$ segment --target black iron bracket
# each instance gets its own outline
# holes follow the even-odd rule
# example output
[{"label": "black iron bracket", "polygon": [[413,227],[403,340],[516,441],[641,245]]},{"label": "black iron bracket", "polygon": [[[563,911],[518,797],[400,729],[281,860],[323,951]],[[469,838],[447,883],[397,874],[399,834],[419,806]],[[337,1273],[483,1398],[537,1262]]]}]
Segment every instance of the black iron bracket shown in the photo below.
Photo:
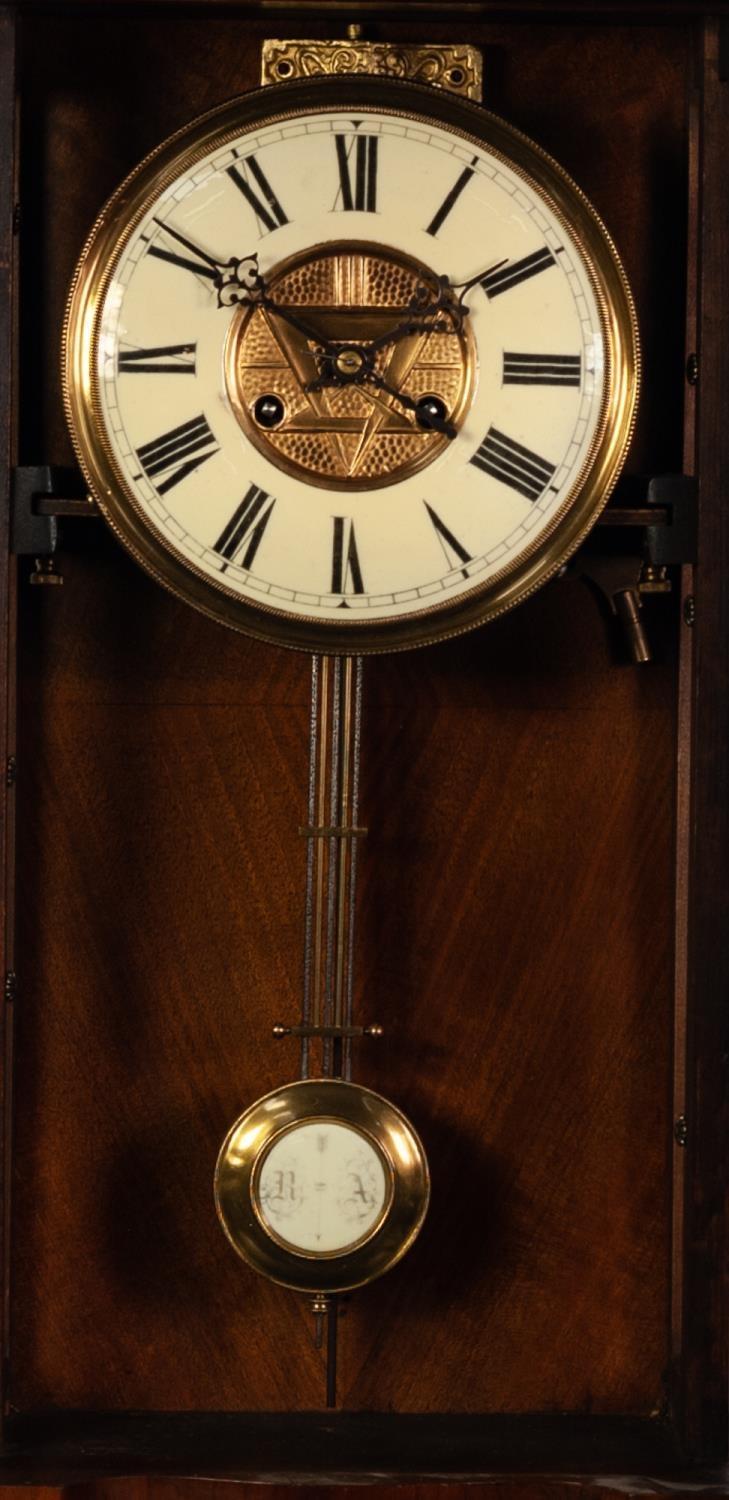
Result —
[{"label": "black iron bracket", "polygon": [[95,505],[87,496],[80,472],[76,469],[51,465],[17,466],[11,474],[11,492],[10,551],[16,555],[40,558],[53,556],[58,549],[60,538],[59,522],[62,517],[99,515]]},{"label": "black iron bracket", "polygon": [[[697,510],[697,484],[694,478],[682,475],[665,475],[651,478],[628,476],[621,480],[610,503],[598,518],[596,529],[601,536],[607,530],[624,534],[640,527],[645,531],[640,561],[657,569],[694,561],[696,554]],[[11,498],[11,551],[20,556],[51,557],[60,546],[59,521],[72,518],[90,519],[98,516],[98,509],[86,490],[82,475],[76,469],[51,465],[19,466],[12,473]]]},{"label": "black iron bracket", "polygon": [[651,478],[647,491],[648,508],[662,513],[661,524],[649,523],[646,530],[646,560],[655,567],[676,566],[695,562],[697,554],[698,485],[695,477],[682,475],[667,475]]},{"label": "black iron bracket", "polygon": [[[697,481],[690,476],[666,475],[642,481],[643,494],[637,493],[637,503],[630,512],[634,519],[630,523],[643,525],[642,547],[637,549],[633,538],[624,530],[614,536],[610,545],[597,547],[594,535],[577,554],[567,573],[582,578],[594,588],[621,625],[631,658],[636,663],[646,663],[653,658],[642,617],[644,596],[673,592],[667,569],[694,562],[696,555],[697,531]],[[617,526],[626,506],[610,506],[603,515],[610,516],[610,524]],[[641,482],[629,479],[623,485],[623,496],[626,489]]]}]

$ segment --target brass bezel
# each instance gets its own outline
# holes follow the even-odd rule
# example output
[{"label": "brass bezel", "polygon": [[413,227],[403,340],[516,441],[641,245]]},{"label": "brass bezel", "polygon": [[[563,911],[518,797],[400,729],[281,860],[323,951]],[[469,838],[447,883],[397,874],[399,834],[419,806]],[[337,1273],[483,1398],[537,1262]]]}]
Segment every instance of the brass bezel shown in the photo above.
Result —
[{"label": "brass bezel", "polygon": [[[424,1148],[413,1126],[396,1106],[371,1090],[342,1080],[319,1079],[297,1081],[275,1090],[255,1102],[234,1123],[223,1142],[216,1165],[214,1187],[216,1208],[223,1230],[238,1255],[257,1272],[290,1289],[312,1292],[342,1292],[366,1284],[394,1266],[412,1245],[424,1220],[430,1198],[430,1179]],[[352,1248],[318,1257],[304,1251],[294,1251],[273,1237],[254,1209],[253,1192],[258,1164],[277,1138],[294,1126],[323,1117],[348,1126],[370,1139],[391,1169],[391,1197],[379,1223]]]},{"label": "brass bezel", "polygon": [[[219,621],[259,638],[298,649],[339,653],[378,653],[428,644],[468,630],[516,605],[549,579],[578,546],[607,501],[621,469],[633,431],[640,376],[640,357],[636,316],[627,280],[609,233],[583,193],[556,162],[520,132],[479,106],[415,84],[361,77],[328,77],[290,83],[253,92],[210,111],[162,144],[136,168],[107,203],[86,241],[72,284],[64,324],[62,377],[65,408],[79,461],[91,491],[114,532],[144,568],[173,593]],[[335,112],[343,108],[370,109],[441,124],[476,145],[485,145],[538,191],[580,249],[600,310],[606,353],[606,396],[595,440],[581,472],[548,529],[518,563],[451,603],[405,616],[368,622],[318,621],[243,601],[219,584],[194,572],[150,530],[115,464],[104,430],[97,390],[96,355],[98,320],[117,258],[149,206],[182,171],[247,128],[291,119],[312,109]]]}]

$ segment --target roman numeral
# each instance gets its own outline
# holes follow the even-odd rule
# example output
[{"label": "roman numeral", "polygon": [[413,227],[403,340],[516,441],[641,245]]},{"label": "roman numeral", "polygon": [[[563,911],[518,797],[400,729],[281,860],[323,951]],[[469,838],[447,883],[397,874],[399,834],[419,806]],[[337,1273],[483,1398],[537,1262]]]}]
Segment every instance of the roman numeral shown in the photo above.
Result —
[{"label": "roman numeral", "polygon": [[[254,155],[251,154],[227,169],[228,174],[253,210],[257,220],[260,234],[268,233],[290,222],[278,198]],[[258,191],[251,184],[249,179],[253,179]]]},{"label": "roman numeral", "polygon": [[[275,504],[275,499],[252,483],[241,502],[214,545],[214,550],[227,560],[221,571],[225,571],[229,562],[235,561],[238,565],[247,570],[251,568]],[[244,547],[243,556],[239,555]]]},{"label": "roman numeral", "polygon": [[[458,564],[454,562],[454,557],[462,563],[467,563],[472,560],[471,556],[453,534],[430,504],[424,501],[426,510],[436,533],[449,567],[452,568]],[[462,568],[463,576],[468,577],[466,569]]]},{"label": "roman numeral", "polygon": [[434,216],[427,228],[426,232],[435,236],[450,213],[461,194],[474,174],[474,167],[478,159],[474,157],[470,166],[463,170]]},{"label": "roman numeral", "polygon": [[490,298],[494,298],[518,284],[546,270],[557,263],[551,251],[545,247],[517,261],[501,265],[485,276],[480,283]]},{"label": "roman numeral", "polygon": [[332,576],[331,591],[334,595],[348,593],[363,594],[365,590],[357,550],[354,527],[350,517],[333,517],[333,526]]},{"label": "roman numeral", "polygon": [[196,261],[172,251],[155,246],[151,246],[147,252],[149,256],[155,257],[189,271],[212,281],[216,281],[217,273],[212,267],[206,265],[201,261]]},{"label": "roman numeral", "polygon": [[218,451],[218,444],[204,416],[201,415],[145,444],[137,450],[138,457],[148,477],[155,480],[158,474],[167,475],[161,482],[155,484],[159,494],[164,494],[179,483]]},{"label": "roman numeral", "polygon": [[533,502],[539,498],[555,472],[555,468],[529,449],[511,439],[492,426],[477,451],[470,460],[476,467],[504,483]]},{"label": "roman numeral", "polygon": [[503,352],[503,384],[567,386],[581,386],[581,356],[518,353],[514,352]]},{"label": "roman numeral", "polygon": [[142,349],[120,350],[118,356],[118,373],[189,373],[194,375],[196,370],[196,343]]},{"label": "roman numeral", "polygon": [[378,153],[379,137],[355,134],[350,136],[336,134],[335,139],[340,185],[333,209],[376,212]]}]

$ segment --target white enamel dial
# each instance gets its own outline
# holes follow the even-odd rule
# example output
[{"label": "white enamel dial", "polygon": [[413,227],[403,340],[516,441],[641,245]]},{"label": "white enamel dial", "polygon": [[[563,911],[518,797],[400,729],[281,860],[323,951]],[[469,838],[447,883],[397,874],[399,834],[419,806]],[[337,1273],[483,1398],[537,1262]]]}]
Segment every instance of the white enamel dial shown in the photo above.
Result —
[{"label": "white enamel dial", "polygon": [[342,1254],[364,1240],[381,1221],[391,1189],[381,1153],[360,1131],[340,1122],[323,1119],[299,1124],[275,1139],[266,1153],[252,1190],[255,1207],[264,1226],[275,1238],[296,1251],[312,1255]]},{"label": "white enamel dial", "polygon": [[[384,106],[301,108],[277,119],[273,114],[179,155],[179,164],[151,185],[127,221],[119,204],[120,233],[95,272],[104,285],[86,287],[83,264],[70,305],[71,420],[77,430],[88,423],[89,405],[100,434],[113,520],[129,542],[114,495],[131,516],[132,546],[145,562],[139,528],[152,539],[158,576],[168,554],[206,590],[257,612],[283,620],[282,639],[294,638],[301,625],[337,634],[417,621],[449,615],[508,576],[522,573],[566,517],[596,465],[605,469],[592,511],[603,502],[629,434],[637,377],[635,340],[619,400],[620,453],[601,456],[616,399],[614,325],[631,323],[629,294],[606,233],[571,183],[567,185],[599,246],[603,238],[614,286],[607,290],[565,209],[534,176],[494,146],[445,121]],[[220,268],[255,256],[266,292],[289,308],[221,305]],[[440,277],[461,317],[461,344],[454,324],[429,310]],[[422,274],[427,318],[406,331],[412,288]],[[313,263],[330,263],[328,309],[318,307]],[[411,278],[401,296],[382,290],[397,263]],[[82,423],[75,414],[74,369],[85,361]],[[417,402],[435,394],[436,433],[422,423]],[[356,372],[337,385],[353,344]],[[625,303],[611,321],[609,292]]]}]

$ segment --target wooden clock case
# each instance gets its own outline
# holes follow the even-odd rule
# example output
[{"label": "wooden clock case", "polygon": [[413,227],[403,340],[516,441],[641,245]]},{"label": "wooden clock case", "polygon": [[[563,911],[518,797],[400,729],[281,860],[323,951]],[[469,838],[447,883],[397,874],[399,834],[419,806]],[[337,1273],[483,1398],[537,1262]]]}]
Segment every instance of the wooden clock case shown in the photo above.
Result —
[{"label": "wooden clock case", "polygon": [[58,349],[66,289],[85,235],[104,199],[144,153],[192,116],[258,83],[260,42],[268,36],[340,37],[351,21],[383,40],[471,41],[485,50],[485,103],[542,143],[588,193],[616,239],[636,297],[645,357],[640,418],[616,505],[643,505],[651,477],[698,475],[697,543],[675,515],[671,594],[642,597],[653,661],[633,664],[611,614],[585,581],[597,556],[642,560],[644,526],[599,527],[573,568],[512,614],[460,640],[368,663],[357,1006],[387,1034],[358,1048],[355,1077],[397,1101],[422,1131],[433,1169],[432,1213],[416,1247],[392,1275],[352,1297],[340,1322],[339,1409],[324,1412],[323,1360],[306,1307],[238,1265],[215,1222],[210,1185],[219,1141],[243,1106],[296,1073],[294,1049],[271,1038],[272,1023],[295,1019],[299,1005],[309,661],[226,632],[167,596],[132,565],[97,519],[67,518],[55,562],[63,587],[34,556],[26,522],[54,508],[47,495],[3,505],[2,619],[6,690],[4,1239],[2,1484],[66,1486],[148,1475],[182,1493],[196,1477],[289,1484],[479,1482],[514,1498],[586,1487],[724,1491],[718,1470],[726,1455],[726,1147],[729,627],[729,421],[729,198],[729,18],[723,4],[364,4],[86,3],[0,7],[2,430],[9,469],[74,464],[60,401]]}]

